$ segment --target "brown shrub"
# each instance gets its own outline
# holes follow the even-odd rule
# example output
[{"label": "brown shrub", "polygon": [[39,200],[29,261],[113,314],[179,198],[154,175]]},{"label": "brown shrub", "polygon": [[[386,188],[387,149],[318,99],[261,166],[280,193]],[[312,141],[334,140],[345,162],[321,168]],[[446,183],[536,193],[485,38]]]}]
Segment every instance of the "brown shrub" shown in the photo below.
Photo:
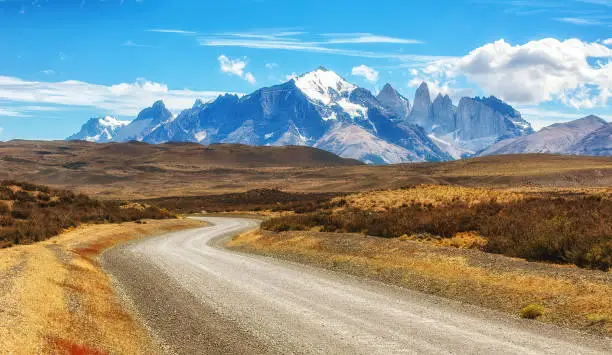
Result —
[{"label": "brown shrub", "polygon": [[307,230],[316,227],[327,232],[352,232],[390,238],[406,235],[429,234],[451,239],[459,233],[474,232],[486,239],[485,251],[533,260],[560,263],[572,263],[585,268],[608,270],[612,265],[612,201],[596,197],[574,198],[528,198],[504,204],[491,201],[470,206],[459,201],[447,205],[413,204],[378,212],[353,209],[320,211],[301,215],[285,216],[266,221],[261,225],[265,229],[276,231]]},{"label": "brown shrub", "polygon": [[294,193],[286,192],[276,189],[257,189],[241,193],[232,193],[216,195],[181,197],[169,197],[146,200],[141,200],[140,202],[153,205],[162,208],[179,213],[198,213],[202,211],[213,212],[248,211],[261,211],[265,210],[280,211],[293,211],[297,213],[302,213],[313,212],[326,206],[329,200],[339,195],[334,193]]},{"label": "brown shrub", "polygon": [[[5,181],[0,184],[5,189],[0,189],[10,196],[13,201],[13,207],[9,209],[5,202],[0,203],[0,216],[0,245],[23,244],[44,240],[60,233],[67,228],[75,227],[83,223],[115,223],[148,219],[162,219],[174,217],[169,213],[156,207],[134,208],[121,208],[120,202],[94,200],[83,194],[76,194],[70,191],[58,191],[36,185],[11,181]],[[14,193],[11,187],[17,187]]]}]

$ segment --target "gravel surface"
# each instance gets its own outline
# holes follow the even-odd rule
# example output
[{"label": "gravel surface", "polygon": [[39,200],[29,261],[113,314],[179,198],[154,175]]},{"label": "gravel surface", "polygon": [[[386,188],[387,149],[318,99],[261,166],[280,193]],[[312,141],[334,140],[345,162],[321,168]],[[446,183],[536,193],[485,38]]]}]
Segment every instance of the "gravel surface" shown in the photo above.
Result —
[{"label": "gravel surface", "polygon": [[519,320],[498,313],[403,289],[290,262],[228,251],[222,248],[223,241],[241,231],[256,228],[259,222],[249,219],[210,217],[202,218],[213,226],[138,241],[110,250],[102,256],[103,266],[113,277],[120,291],[166,352],[183,354],[204,353],[261,353],[390,354],[394,353],[567,354],[612,353],[612,341],[530,321]]}]

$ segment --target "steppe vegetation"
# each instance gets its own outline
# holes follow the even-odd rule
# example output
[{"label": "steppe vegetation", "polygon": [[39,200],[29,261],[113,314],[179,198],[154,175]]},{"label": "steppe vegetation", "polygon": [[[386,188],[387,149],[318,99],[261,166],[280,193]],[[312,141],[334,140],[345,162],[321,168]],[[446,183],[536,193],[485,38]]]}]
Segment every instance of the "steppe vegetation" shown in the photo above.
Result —
[{"label": "steppe vegetation", "polygon": [[21,182],[6,180],[0,183],[0,247],[6,247],[16,244],[26,244],[44,240],[59,234],[63,231],[87,223],[116,223],[146,219],[164,219],[173,217],[169,212],[155,207],[138,204],[130,204],[117,201],[101,201],[93,199],[85,195],[66,190],[57,190],[44,186]]},{"label": "steppe vegetation", "polygon": [[572,192],[550,190],[537,192],[531,191],[525,192],[429,185],[397,190],[365,193],[334,198],[327,206],[323,206],[317,211],[274,218],[263,223],[262,228],[272,231],[313,230],[324,232],[358,233],[387,238],[399,238],[463,245],[458,241],[468,239],[467,245],[492,253],[538,261],[577,265],[581,267],[606,271],[612,267],[612,198],[609,189],[576,191]]}]

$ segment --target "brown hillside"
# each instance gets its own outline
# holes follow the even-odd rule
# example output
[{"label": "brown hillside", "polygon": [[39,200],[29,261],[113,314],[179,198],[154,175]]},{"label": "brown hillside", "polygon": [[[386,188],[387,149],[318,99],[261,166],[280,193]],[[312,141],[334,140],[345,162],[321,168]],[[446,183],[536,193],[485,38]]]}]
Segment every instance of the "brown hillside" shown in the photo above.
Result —
[{"label": "brown hillside", "polygon": [[325,151],[306,147],[256,147],[228,144],[208,146],[187,143],[155,145],[134,142],[126,143],[97,144],[84,142],[44,141],[12,141],[0,144],[0,179],[14,179],[49,185],[58,188],[73,189],[100,197],[117,198],[149,198],[169,196],[190,196],[244,191],[263,188],[299,192],[349,192],[388,188],[397,188],[415,184],[451,184],[467,186],[508,187],[612,187],[612,158],[547,155],[518,155],[492,156],[445,163],[421,163],[384,166],[368,166],[349,159],[343,159]]}]

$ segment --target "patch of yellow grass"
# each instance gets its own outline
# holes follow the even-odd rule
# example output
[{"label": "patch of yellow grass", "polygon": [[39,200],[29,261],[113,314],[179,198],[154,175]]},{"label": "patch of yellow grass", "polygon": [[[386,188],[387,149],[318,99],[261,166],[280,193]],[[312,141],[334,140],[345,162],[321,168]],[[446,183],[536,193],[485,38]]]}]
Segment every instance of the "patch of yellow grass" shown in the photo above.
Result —
[{"label": "patch of yellow grass", "polygon": [[44,242],[0,250],[0,278],[8,287],[0,294],[0,349],[9,353],[80,353],[84,354],[107,353],[145,354],[154,351],[146,331],[122,307],[112,288],[110,280],[97,263],[97,257],[101,251],[117,243],[137,237],[199,226],[199,222],[191,220],[156,220],[141,224],[133,223],[84,226]]},{"label": "patch of yellow grass", "polygon": [[407,240],[425,243],[438,246],[459,248],[464,249],[475,249],[484,250],[484,248],[487,244],[488,240],[475,232],[462,232],[456,234],[450,238],[444,238],[427,234],[411,235],[405,235],[398,238],[401,240]]},{"label": "patch of yellow grass", "polygon": [[457,202],[462,202],[472,206],[483,202],[496,201],[500,203],[507,203],[523,199],[525,196],[521,193],[514,191],[497,190],[482,188],[473,188],[457,186],[435,185],[420,185],[413,188],[365,192],[336,198],[332,201],[337,202],[344,199],[347,203],[346,207],[375,211],[385,211],[388,209],[401,207],[405,205],[420,204],[425,204],[437,206],[446,205]]}]

